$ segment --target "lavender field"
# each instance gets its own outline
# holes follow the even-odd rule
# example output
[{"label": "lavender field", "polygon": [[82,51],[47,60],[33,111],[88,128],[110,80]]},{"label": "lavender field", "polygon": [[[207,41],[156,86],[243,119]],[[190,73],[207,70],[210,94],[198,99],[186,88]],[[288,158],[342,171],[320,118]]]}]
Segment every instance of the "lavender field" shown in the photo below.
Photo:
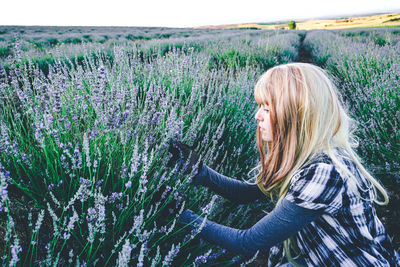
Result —
[{"label": "lavender field", "polygon": [[250,260],[205,242],[192,232],[176,223],[183,210],[189,209],[206,218],[228,226],[245,229],[251,226],[273,208],[273,200],[239,206],[215,195],[206,188],[189,186],[190,175],[183,175],[179,169],[166,168],[168,140],[175,138],[195,147],[207,165],[228,176],[243,180],[252,178],[249,172],[259,161],[255,140],[256,123],[254,116],[257,106],[253,96],[253,87],[259,76],[270,67],[287,62],[305,61],[320,65],[331,73],[336,80],[352,116],[360,122],[358,135],[360,143],[357,149],[366,167],[389,189],[390,205],[376,208],[396,247],[400,248],[399,204],[400,182],[400,30],[395,28],[336,31],[195,30],[159,29],[104,29],[100,30],[34,27],[9,28],[1,26],[0,33],[0,253],[2,265],[77,266],[264,266],[267,254],[254,255]]}]

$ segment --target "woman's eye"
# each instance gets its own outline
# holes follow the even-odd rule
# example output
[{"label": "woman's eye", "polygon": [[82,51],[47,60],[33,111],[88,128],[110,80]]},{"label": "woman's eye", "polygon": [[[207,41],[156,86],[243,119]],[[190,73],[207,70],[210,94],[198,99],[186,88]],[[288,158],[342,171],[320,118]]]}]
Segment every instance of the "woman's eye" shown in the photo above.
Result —
[{"label": "woman's eye", "polygon": [[264,109],[265,112],[269,112],[269,109]]}]

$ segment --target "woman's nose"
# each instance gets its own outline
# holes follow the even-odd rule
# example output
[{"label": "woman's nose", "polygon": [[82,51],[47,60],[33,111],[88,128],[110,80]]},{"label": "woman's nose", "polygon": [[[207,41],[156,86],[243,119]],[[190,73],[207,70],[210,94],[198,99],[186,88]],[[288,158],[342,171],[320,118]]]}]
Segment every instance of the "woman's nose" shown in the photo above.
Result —
[{"label": "woman's nose", "polygon": [[259,121],[263,120],[262,119],[262,116],[260,116],[260,109],[258,109],[255,115],[255,119]]}]

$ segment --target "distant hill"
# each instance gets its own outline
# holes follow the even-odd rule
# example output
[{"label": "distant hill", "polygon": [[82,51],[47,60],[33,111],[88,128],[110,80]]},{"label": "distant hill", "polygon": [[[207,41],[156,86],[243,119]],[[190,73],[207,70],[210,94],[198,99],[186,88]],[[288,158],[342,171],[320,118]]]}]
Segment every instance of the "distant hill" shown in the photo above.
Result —
[{"label": "distant hill", "polygon": [[[325,18],[302,20],[295,20],[297,28],[296,29],[302,30],[325,29],[338,29],[353,28],[376,27],[400,27],[400,13],[390,13],[388,14],[376,14],[360,16],[353,16],[345,17],[341,16],[336,18]],[[247,28],[270,29],[288,29],[287,21],[282,21],[278,22],[253,23],[235,24],[213,25],[194,27],[196,29],[234,29]]]}]

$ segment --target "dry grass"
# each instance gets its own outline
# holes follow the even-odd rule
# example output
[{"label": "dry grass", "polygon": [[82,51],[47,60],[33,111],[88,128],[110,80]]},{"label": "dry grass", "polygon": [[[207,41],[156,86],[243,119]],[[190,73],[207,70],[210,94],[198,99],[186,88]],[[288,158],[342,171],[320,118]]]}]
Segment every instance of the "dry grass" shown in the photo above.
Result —
[{"label": "dry grass", "polygon": [[[357,28],[366,27],[389,26],[400,25],[400,14],[396,13],[391,14],[384,14],[368,16],[358,17],[353,17],[333,19],[322,19],[302,20],[296,21],[297,29],[302,30],[325,29],[334,29]],[[247,24],[237,24],[215,25],[196,27],[197,28],[229,29],[242,28],[254,27],[254,28],[275,30],[276,29],[288,29],[288,24],[279,24],[263,25],[255,23],[249,23]]]}]

